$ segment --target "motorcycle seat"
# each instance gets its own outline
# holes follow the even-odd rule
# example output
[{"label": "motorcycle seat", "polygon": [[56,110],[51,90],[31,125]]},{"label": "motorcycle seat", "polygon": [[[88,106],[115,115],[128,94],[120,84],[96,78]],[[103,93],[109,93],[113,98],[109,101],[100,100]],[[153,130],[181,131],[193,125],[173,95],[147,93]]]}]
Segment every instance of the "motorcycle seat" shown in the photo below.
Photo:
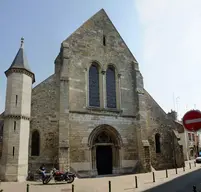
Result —
[{"label": "motorcycle seat", "polygon": [[64,172],[60,171],[56,171],[56,175],[64,174]]}]

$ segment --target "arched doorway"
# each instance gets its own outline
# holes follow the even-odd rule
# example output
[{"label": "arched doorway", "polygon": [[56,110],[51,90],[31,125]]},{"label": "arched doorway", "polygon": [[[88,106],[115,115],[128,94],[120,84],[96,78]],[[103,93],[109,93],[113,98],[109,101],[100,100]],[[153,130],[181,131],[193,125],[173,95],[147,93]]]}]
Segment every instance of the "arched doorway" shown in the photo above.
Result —
[{"label": "arched doorway", "polygon": [[92,170],[96,172],[95,174],[102,175],[106,175],[115,173],[120,167],[120,153],[121,143],[121,138],[119,134],[116,130],[116,129],[108,125],[101,125],[93,130],[89,137],[89,145],[91,150],[91,154]]}]

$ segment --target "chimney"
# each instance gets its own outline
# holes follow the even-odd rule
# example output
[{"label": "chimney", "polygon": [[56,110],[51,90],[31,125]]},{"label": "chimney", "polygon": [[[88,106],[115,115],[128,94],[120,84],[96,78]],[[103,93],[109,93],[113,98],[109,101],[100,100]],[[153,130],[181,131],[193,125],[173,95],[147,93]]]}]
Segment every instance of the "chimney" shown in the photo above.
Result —
[{"label": "chimney", "polygon": [[175,121],[177,120],[177,112],[173,110],[170,110],[172,111],[167,114],[169,116],[167,117]]}]

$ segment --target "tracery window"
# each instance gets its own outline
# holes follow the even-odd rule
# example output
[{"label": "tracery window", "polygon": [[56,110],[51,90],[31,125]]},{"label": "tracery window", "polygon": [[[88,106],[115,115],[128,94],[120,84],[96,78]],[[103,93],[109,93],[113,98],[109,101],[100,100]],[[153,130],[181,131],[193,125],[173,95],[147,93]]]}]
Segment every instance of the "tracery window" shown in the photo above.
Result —
[{"label": "tracery window", "polygon": [[112,66],[108,66],[106,73],[106,88],[107,96],[106,94],[107,98],[107,107],[110,108],[116,108],[116,83],[115,72],[115,68]]},{"label": "tracery window", "polygon": [[98,67],[97,63],[93,62],[89,70],[89,106],[98,107],[100,107],[100,98],[99,81],[99,65]]}]

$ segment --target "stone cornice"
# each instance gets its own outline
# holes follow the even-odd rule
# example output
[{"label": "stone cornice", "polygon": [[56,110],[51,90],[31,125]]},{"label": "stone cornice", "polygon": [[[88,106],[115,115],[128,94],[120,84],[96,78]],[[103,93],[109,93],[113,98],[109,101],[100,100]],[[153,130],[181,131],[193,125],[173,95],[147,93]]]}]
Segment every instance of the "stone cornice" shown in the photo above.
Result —
[{"label": "stone cornice", "polygon": [[35,81],[35,77],[33,73],[25,69],[21,68],[11,68],[6,71],[5,72],[6,76],[8,77],[10,74],[15,73],[20,73],[25,74],[30,77],[32,78],[32,83],[36,82]]},{"label": "stone cornice", "polygon": [[7,119],[19,119],[30,120],[31,118],[26,116],[20,115],[16,115],[18,114],[14,115],[10,114],[11,115],[4,115],[4,117],[2,118]]}]

